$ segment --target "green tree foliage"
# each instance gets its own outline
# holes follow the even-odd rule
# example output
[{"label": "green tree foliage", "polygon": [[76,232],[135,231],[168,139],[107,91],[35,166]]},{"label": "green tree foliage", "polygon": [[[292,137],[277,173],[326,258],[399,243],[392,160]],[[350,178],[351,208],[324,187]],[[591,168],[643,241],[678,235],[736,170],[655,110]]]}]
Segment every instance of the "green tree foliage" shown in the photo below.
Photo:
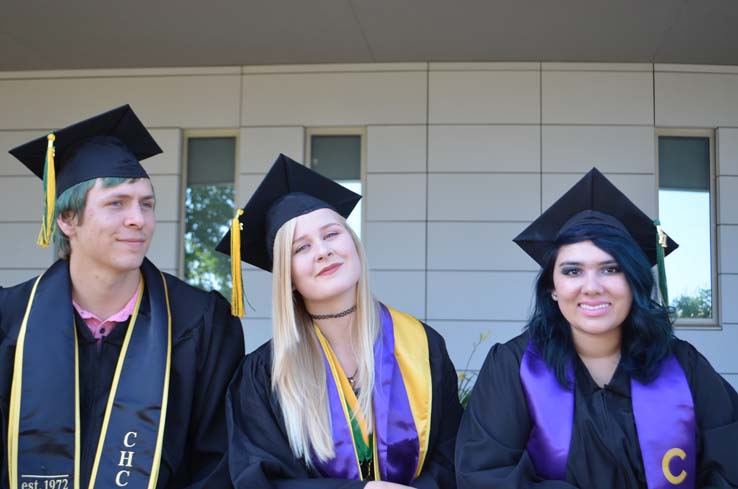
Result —
[{"label": "green tree foliage", "polygon": [[676,312],[676,317],[683,318],[712,318],[712,303],[711,305],[712,295],[711,290],[706,288],[702,288],[697,291],[696,295],[682,295],[672,301],[671,306]]},{"label": "green tree foliage", "polygon": [[230,298],[231,290],[229,257],[213,250],[227,230],[234,211],[234,184],[224,184],[222,185],[200,185],[187,188],[185,204],[186,220],[185,243],[185,278],[188,283],[206,290],[214,289],[222,293],[225,297]]}]

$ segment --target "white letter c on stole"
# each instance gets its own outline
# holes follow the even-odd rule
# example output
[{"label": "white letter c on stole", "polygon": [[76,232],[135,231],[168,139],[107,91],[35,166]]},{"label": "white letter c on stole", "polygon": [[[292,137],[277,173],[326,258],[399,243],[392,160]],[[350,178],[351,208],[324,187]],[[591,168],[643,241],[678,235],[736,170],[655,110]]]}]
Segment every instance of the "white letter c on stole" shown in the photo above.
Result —
[{"label": "white letter c on stole", "polygon": [[120,470],[116,475],[115,481],[117,486],[122,487],[123,487],[128,485],[128,481],[122,482],[121,480],[121,476],[125,473],[126,477],[130,476],[130,471],[126,470]]},{"label": "white letter c on stole", "polygon": [[136,444],[136,442],[129,442],[129,438],[131,437],[135,439],[136,437],[137,439],[137,432],[128,432],[124,437],[124,439],[123,443],[125,447],[130,448],[134,447]]}]

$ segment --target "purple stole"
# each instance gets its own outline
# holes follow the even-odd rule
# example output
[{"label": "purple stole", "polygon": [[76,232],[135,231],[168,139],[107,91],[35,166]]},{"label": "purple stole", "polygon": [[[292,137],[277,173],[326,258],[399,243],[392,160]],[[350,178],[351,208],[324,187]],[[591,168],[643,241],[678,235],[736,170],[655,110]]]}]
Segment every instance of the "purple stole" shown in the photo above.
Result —
[{"label": "purple stole", "polygon": [[[374,463],[376,479],[408,485],[416,478],[422,468],[427,449],[430,426],[431,384],[427,338],[422,325],[417,319],[379,304],[381,332],[374,346],[375,380],[373,391],[374,429]],[[344,403],[329,362],[324,352],[329,405],[335,453],[334,458],[326,461],[316,461],[316,467],[324,477],[361,480],[359,465],[350,424]]]},{"label": "purple stole", "polygon": [[[676,487],[694,488],[697,452],[697,432],[692,395],[683,369],[672,353],[664,361],[658,377],[647,385],[631,378],[631,390],[633,410],[647,483],[649,489],[663,489]],[[526,448],[539,476],[551,480],[565,480],[574,416],[574,392],[561,386],[535,347],[529,342],[521,362],[520,375],[533,425]],[[570,364],[566,375],[574,384],[573,370]]]}]

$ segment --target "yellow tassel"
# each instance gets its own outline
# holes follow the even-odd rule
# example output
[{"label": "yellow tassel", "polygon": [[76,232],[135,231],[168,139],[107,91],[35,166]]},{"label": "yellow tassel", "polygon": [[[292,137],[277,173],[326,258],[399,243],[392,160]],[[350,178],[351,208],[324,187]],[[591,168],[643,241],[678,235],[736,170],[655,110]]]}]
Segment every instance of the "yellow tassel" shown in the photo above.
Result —
[{"label": "yellow tassel", "polygon": [[42,225],[37,242],[42,247],[48,247],[51,242],[55,225],[54,218],[54,211],[56,199],[55,170],[54,160],[55,154],[54,142],[56,136],[52,133],[47,136],[48,142],[44,172],[44,210],[42,218]]},{"label": "yellow tassel", "polygon": [[244,316],[243,292],[243,288],[241,268],[241,239],[242,223],[240,223],[239,218],[243,213],[243,209],[238,209],[235,216],[232,220],[231,227],[231,238],[230,242],[231,262],[232,289],[231,306],[231,311],[233,316],[240,317]]}]

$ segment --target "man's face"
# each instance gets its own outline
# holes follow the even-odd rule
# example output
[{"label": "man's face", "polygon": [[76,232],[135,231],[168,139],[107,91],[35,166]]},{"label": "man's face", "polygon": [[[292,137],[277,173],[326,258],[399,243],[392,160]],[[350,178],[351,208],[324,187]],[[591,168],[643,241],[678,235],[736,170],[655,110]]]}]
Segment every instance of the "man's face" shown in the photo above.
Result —
[{"label": "man's face", "polygon": [[84,266],[101,272],[124,273],[139,268],[148,250],[155,227],[155,199],[150,180],[144,178],[131,183],[127,182],[108,188],[102,186],[102,179],[98,179],[88,193],[82,219],[61,217],[57,222],[69,239],[72,251],[72,259]]}]

